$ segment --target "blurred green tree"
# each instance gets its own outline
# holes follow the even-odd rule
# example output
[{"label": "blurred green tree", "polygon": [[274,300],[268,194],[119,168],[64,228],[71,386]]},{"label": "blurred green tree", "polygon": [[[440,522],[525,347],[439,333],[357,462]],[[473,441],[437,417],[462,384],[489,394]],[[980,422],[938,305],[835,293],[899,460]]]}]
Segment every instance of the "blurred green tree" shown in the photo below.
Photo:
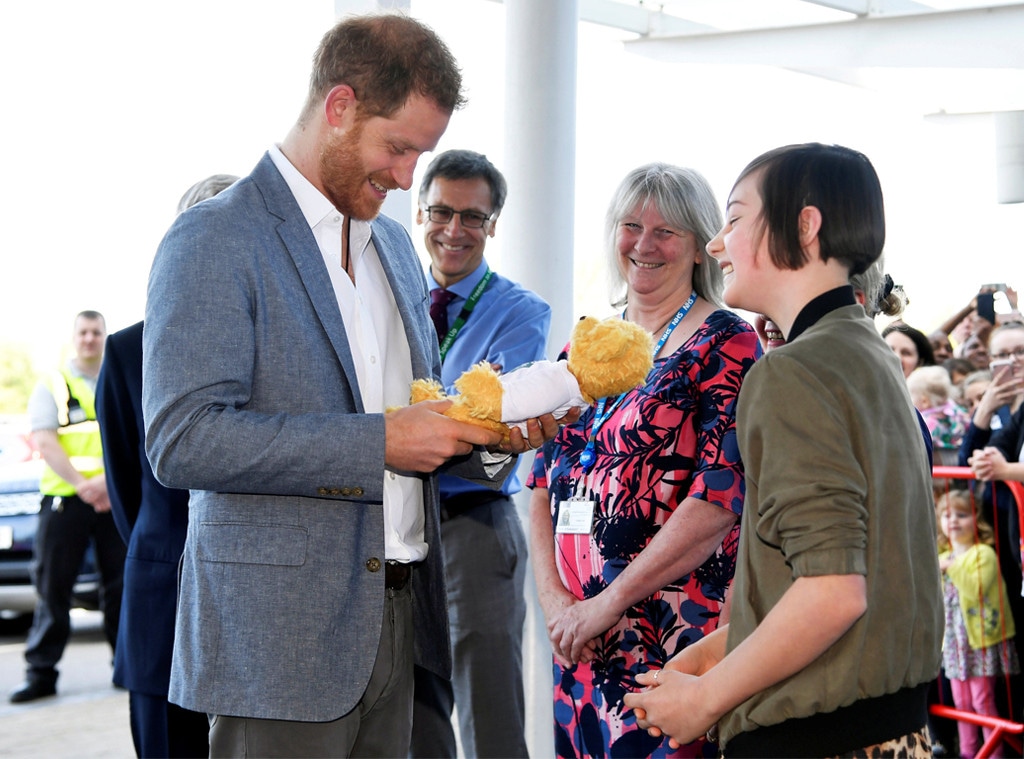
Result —
[{"label": "blurred green tree", "polygon": [[25,346],[9,343],[0,343],[0,414],[22,415],[26,412],[28,401],[36,380],[36,375],[29,350]]}]

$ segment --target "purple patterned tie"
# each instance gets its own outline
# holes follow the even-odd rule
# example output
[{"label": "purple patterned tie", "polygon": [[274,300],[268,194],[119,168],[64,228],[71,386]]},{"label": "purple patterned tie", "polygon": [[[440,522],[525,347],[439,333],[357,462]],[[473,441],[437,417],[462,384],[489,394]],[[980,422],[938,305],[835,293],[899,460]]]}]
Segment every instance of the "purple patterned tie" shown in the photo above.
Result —
[{"label": "purple patterned tie", "polygon": [[441,288],[437,288],[430,291],[431,303],[429,312],[437,333],[439,346],[449,331],[447,307],[456,296],[456,294]]}]

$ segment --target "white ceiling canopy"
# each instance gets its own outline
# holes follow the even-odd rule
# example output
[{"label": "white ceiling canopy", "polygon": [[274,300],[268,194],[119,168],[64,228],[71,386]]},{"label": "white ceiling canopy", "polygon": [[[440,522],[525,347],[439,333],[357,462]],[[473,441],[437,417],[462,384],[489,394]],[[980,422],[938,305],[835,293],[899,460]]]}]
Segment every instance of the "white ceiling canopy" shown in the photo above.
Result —
[{"label": "white ceiling canopy", "polygon": [[581,20],[623,30],[626,50],[670,62],[746,64],[777,66],[909,98],[925,112],[950,114],[1024,110],[1024,2],[967,0],[781,0],[579,0]]}]

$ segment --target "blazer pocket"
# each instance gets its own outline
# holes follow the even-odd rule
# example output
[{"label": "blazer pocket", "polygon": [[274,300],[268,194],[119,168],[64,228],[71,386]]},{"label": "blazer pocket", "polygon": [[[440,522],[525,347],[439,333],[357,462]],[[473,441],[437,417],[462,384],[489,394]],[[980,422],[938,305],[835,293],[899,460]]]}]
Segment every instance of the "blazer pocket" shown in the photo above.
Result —
[{"label": "blazer pocket", "polygon": [[200,561],[268,565],[299,566],[305,564],[308,536],[305,527],[263,524],[200,522],[196,541],[197,555]]}]

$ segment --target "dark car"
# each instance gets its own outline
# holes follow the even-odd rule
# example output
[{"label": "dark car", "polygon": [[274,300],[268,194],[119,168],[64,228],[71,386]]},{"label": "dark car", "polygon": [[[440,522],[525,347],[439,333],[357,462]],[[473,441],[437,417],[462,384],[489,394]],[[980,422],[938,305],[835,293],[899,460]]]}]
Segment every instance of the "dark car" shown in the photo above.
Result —
[{"label": "dark car", "polygon": [[[39,480],[43,464],[28,435],[15,428],[0,425],[0,628],[5,632],[18,632],[28,630],[36,603],[36,595],[31,576],[33,544],[37,527],[40,505]],[[74,604],[80,608],[98,609],[99,578],[90,546],[75,588]]]}]

